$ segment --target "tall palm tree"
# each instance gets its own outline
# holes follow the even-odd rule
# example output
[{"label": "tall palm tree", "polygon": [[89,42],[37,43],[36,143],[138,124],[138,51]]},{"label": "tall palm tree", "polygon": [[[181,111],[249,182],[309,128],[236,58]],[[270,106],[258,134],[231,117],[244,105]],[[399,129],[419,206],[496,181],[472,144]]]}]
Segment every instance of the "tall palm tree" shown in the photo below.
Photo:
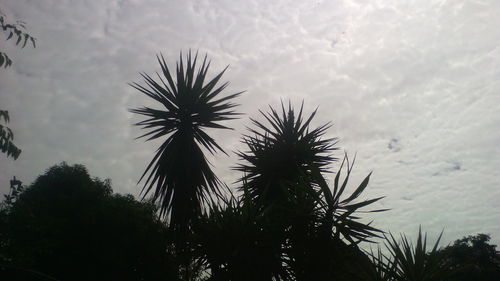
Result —
[{"label": "tall palm tree", "polygon": [[212,170],[202,150],[204,148],[213,154],[218,151],[226,153],[204,130],[208,128],[225,129],[231,129],[219,122],[234,119],[239,114],[232,109],[237,105],[230,101],[243,93],[240,92],[221,97],[222,91],[227,87],[228,83],[218,84],[227,67],[208,82],[206,80],[210,63],[205,55],[201,66],[197,67],[197,53],[193,58],[190,51],[183,62],[182,52],[176,67],[175,80],[162,55],[157,56],[162,72],[163,77],[157,72],[158,82],[147,74],[142,73],[146,87],[136,83],[129,84],[142,93],[160,103],[161,109],[146,107],[129,110],[132,112],[146,117],[146,119],[135,124],[149,131],[140,137],[148,137],[147,140],[165,138],[158,150],[141,177],[139,181],[145,180],[142,192],[144,197],[152,193],[152,200],[158,203],[160,208],[160,214],[169,218],[170,226],[176,229],[186,229],[192,220],[202,213],[202,204],[212,196],[220,193],[219,186],[220,182]]}]

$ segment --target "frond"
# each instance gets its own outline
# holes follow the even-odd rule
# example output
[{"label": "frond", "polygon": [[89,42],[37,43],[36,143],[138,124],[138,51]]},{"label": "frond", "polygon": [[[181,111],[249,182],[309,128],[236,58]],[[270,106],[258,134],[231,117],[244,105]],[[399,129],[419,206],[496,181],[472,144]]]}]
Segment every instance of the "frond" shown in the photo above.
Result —
[{"label": "frond", "polygon": [[[323,195],[322,200],[320,200],[320,207],[323,212],[323,221],[327,231],[334,229],[336,235],[345,239],[352,244],[357,244],[360,242],[373,242],[371,239],[375,237],[381,238],[382,231],[372,226],[371,223],[362,223],[356,213],[360,213],[362,208],[366,207],[384,198],[384,197],[373,198],[358,202],[356,199],[361,195],[368,185],[371,173],[367,176],[357,188],[346,198],[342,199],[347,189],[347,186],[355,160],[351,164],[347,155],[345,155],[341,165],[336,174],[333,185],[333,189],[329,187],[318,168],[313,170],[314,176]],[[344,164],[346,164],[347,173],[343,181],[339,181],[344,168]],[[378,209],[363,212],[380,212],[385,211],[388,209]]]}]

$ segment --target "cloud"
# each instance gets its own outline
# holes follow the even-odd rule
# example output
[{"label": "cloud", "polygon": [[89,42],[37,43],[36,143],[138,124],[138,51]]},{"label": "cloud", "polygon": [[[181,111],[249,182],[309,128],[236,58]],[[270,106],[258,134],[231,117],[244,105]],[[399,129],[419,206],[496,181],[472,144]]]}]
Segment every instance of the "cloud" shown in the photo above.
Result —
[{"label": "cloud", "polygon": [[[182,1],[52,1],[6,0],[1,7],[10,18],[26,20],[30,32],[39,39],[37,48],[18,50],[6,41],[5,49],[14,60],[14,67],[0,72],[0,95],[3,108],[10,110],[16,141],[23,150],[20,160],[1,159],[0,179],[2,192],[6,192],[8,179],[14,175],[28,183],[50,166],[61,161],[86,164],[92,175],[112,179],[115,191],[139,195],[140,187],[136,183],[159,143],[134,140],[141,132],[130,124],[139,120],[126,109],[152,103],[126,84],[141,81],[139,72],[153,73],[159,69],[154,55],[162,52],[170,63],[177,61],[178,51],[197,50],[213,59],[212,73],[231,65],[224,78],[231,83],[227,93],[248,90],[240,99],[240,111],[247,114],[239,121],[230,123],[236,130],[212,133],[228,152],[243,149],[239,139],[251,117],[269,104],[277,107],[282,99],[298,105],[303,99],[308,112],[319,106],[316,125],[334,121],[329,135],[340,137],[342,147],[351,155],[358,152],[354,181],[359,181],[372,169],[374,173],[367,196],[388,196],[380,204],[393,210],[374,217],[376,225],[394,232],[416,233],[418,225],[435,234],[445,227],[445,242],[478,232],[492,233],[495,244],[500,242],[500,214],[497,203],[500,198],[498,171],[500,166],[499,133],[500,41],[498,35],[500,5],[493,1],[429,1],[416,3],[401,1]],[[239,176],[229,168],[238,161],[234,155],[210,157],[218,175],[230,185]]]}]

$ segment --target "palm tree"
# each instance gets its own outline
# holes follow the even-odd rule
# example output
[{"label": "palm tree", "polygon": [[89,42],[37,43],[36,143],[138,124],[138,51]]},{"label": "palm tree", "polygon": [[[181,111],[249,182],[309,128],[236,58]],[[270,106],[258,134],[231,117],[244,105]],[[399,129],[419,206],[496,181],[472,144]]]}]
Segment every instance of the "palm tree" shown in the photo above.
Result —
[{"label": "palm tree", "polygon": [[186,57],[186,65],[181,54],[176,67],[176,76],[174,80],[163,56],[157,56],[163,76],[156,72],[157,81],[147,74],[142,73],[146,86],[135,83],[129,85],[163,105],[161,109],[146,107],[129,110],[132,112],[146,117],[146,119],[135,124],[149,131],[139,137],[148,137],[147,141],[165,137],[164,141],[147,167],[139,181],[146,179],[142,190],[144,198],[152,192],[151,200],[159,205],[160,215],[168,218],[174,234],[174,242],[179,261],[179,268],[184,271],[185,279],[190,280],[191,255],[188,243],[188,236],[193,220],[201,216],[204,204],[220,194],[220,181],[212,170],[202,150],[202,146],[213,154],[218,151],[225,153],[223,149],[203,130],[208,128],[231,129],[219,122],[235,119],[238,114],[232,109],[237,105],[229,101],[243,93],[240,92],[220,97],[223,90],[227,87],[228,83],[217,85],[227,67],[206,83],[206,78],[210,63],[205,55],[201,66],[197,68],[197,54],[193,58],[190,51]]},{"label": "palm tree", "polygon": [[264,214],[250,202],[244,202],[245,198],[241,197],[237,198],[231,195],[231,197],[211,206],[211,210],[195,223],[194,231],[195,245],[194,255],[209,269],[208,273],[210,281],[222,281],[239,280],[243,281],[266,280],[293,280],[289,268],[285,266],[286,261],[280,250],[276,251],[274,245],[276,238],[270,229],[271,225]]},{"label": "palm tree", "polygon": [[[262,226],[272,233],[268,247],[272,249],[270,253],[280,253],[272,259],[271,255],[265,257],[269,260],[279,261],[282,265],[281,269],[275,268],[275,272],[267,276],[273,276],[274,280],[327,280],[352,277],[353,270],[347,271],[342,269],[341,260],[357,263],[369,264],[369,259],[355,246],[362,241],[370,241],[370,238],[378,236],[379,230],[359,221],[355,212],[381,199],[377,198],[360,202],[355,202],[367,186],[370,174],[347,198],[343,198],[352,168],[346,155],[336,176],[332,191],[323,176],[330,164],[337,159],[330,154],[335,150],[336,138],[323,138],[330,124],[325,124],[310,131],[309,126],[317,111],[315,111],[303,121],[303,105],[297,115],[289,103],[287,110],[283,104],[279,113],[271,107],[269,113],[261,113],[268,124],[251,119],[257,129],[251,129],[252,136],[245,135],[243,139],[249,151],[237,153],[245,162],[235,169],[245,173],[241,179],[244,201],[243,206],[250,204],[258,210],[266,223]],[[347,161],[347,175],[342,182],[338,180],[344,165]],[[289,276],[278,274],[287,271]]]},{"label": "palm tree", "polygon": [[[304,194],[297,198],[306,198],[289,209],[293,212],[286,231],[287,242],[285,246],[285,253],[289,258],[289,266],[295,274],[298,281],[315,280],[360,280],[360,270],[371,266],[370,260],[358,247],[359,242],[373,242],[371,238],[380,237],[381,231],[367,223],[362,222],[358,216],[362,209],[383,198],[382,197],[360,201],[358,199],[368,185],[370,174],[348,195],[344,196],[348,189],[348,183],[354,162],[350,163],[346,154],[337,172],[332,188],[327,184],[318,167],[312,167],[311,174],[313,180],[309,182],[305,181],[299,184],[304,186],[295,190],[313,190],[312,196]],[[371,210],[364,213],[378,212],[386,210]],[[347,170],[347,174],[341,179],[343,170]],[[317,190],[313,185],[317,185]]]},{"label": "palm tree", "polygon": [[249,150],[236,152],[244,162],[233,168],[244,173],[239,181],[242,185],[238,188],[243,192],[243,205],[251,205],[259,214],[264,222],[263,227],[268,234],[267,248],[271,250],[261,258],[280,266],[267,268],[267,280],[293,280],[291,276],[286,274],[289,270],[289,256],[283,252],[289,239],[287,229],[299,218],[294,211],[299,210],[313,210],[316,195],[316,190],[309,183],[315,184],[312,175],[312,167],[316,166],[325,172],[327,166],[337,159],[330,154],[335,150],[336,138],[322,138],[330,124],[325,124],[309,131],[309,126],[317,111],[303,118],[303,103],[297,113],[289,103],[287,108],[282,102],[280,112],[271,107],[269,113],[260,112],[267,123],[251,119],[255,128],[250,130],[251,135],[245,135],[242,140]]},{"label": "palm tree", "polygon": [[153,201],[159,203],[161,215],[170,216],[170,225],[174,227],[186,226],[192,219],[201,213],[202,203],[206,202],[211,194],[219,195],[219,180],[211,169],[209,164],[202,150],[202,146],[212,154],[217,151],[226,152],[203,130],[206,128],[231,129],[218,122],[233,119],[239,114],[231,110],[237,105],[229,101],[242,93],[240,92],[223,97],[219,96],[229,83],[218,84],[227,67],[221,72],[208,82],[205,82],[210,64],[206,56],[196,73],[197,53],[193,60],[190,51],[187,56],[186,68],[181,54],[176,69],[176,78],[175,82],[162,55],[157,58],[162,70],[163,78],[157,72],[158,82],[145,73],[141,74],[145,80],[146,88],[137,83],[129,84],[144,94],[160,103],[164,108],[156,109],[145,107],[129,110],[132,112],[148,118],[135,124],[149,131],[140,137],[149,137],[148,140],[166,137],[140,179],[141,182],[147,175],[142,192],[145,196],[151,193]]},{"label": "palm tree", "polygon": [[337,159],[330,154],[335,150],[336,138],[328,138],[322,139],[323,135],[330,126],[329,122],[310,131],[309,126],[316,113],[316,109],[304,122],[303,115],[303,103],[297,115],[289,103],[287,110],[282,102],[280,114],[272,106],[269,113],[260,112],[268,123],[268,125],[254,119],[250,119],[257,129],[249,129],[253,135],[244,135],[243,142],[248,147],[248,151],[236,153],[245,162],[234,169],[245,173],[240,180],[243,184],[241,189],[245,189],[245,193],[253,203],[263,206],[268,206],[272,204],[282,204],[290,198],[290,187],[299,182],[301,177],[305,177],[312,181],[311,172],[313,167],[317,167],[324,173],[327,166]]},{"label": "palm tree", "polygon": [[439,254],[438,247],[442,234],[439,235],[434,245],[429,252],[427,248],[427,235],[422,236],[421,228],[419,230],[416,244],[413,244],[405,235],[401,235],[401,240],[399,243],[392,234],[385,236],[385,246],[389,254],[385,255],[379,249],[377,254],[371,253],[371,258],[375,266],[375,271],[372,272],[370,280],[379,281],[440,281],[447,280],[453,272],[448,261]]}]

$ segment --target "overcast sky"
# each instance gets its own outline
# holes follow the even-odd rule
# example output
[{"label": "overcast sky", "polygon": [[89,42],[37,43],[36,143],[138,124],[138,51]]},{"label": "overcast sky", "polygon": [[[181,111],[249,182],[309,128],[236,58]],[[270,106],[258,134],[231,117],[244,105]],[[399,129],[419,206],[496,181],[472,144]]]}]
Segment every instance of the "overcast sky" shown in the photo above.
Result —
[{"label": "overcast sky", "polygon": [[340,138],[339,146],[350,155],[358,154],[351,188],[370,172],[374,172],[365,197],[387,196],[380,205],[393,210],[373,217],[375,226],[397,233],[415,234],[420,224],[433,238],[444,228],[444,244],[472,233],[490,233],[495,244],[500,242],[500,0],[449,0],[423,1],[380,0],[296,1],[239,1],[65,0],[3,0],[0,8],[11,21],[21,19],[27,22],[29,32],[37,38],[37,48],[16,49],[12,41],[1,41],[0,48],[13,59],[13,67],[0,70],[0,108],[9,110],[16,143],[24,150],[17,162],[0,155],[0,192],[8,192],[8,179],[15,175],[28,185],[49,167],[62,161],[85,164],[92,176],[111,178],[115,192],[139,194],[140,186],[137,182],[159,143],[134,140],[141,132],[130,124],[139,120],[126,110],[152,103],[126,83],[141,82],[139,72],[153,73],[159,69],[154,55],[162,52],[170,64],[175,64],[180,51],[196,50],[212,59],[212,73],[231,65],[223,80],[231,82],[226,94],[247,90],[238,100],[243,119],[227,123],[235,131],[211,132],[231,156],[219,155],[211,159],[218,175],[230,185],[239,174],[230,170],[238,161],[232,152],[243,148],[239,142],[249,118],[268,105],[277,106],[282,98],[298,106],[303,99],[308,112],[319,106],[314,126],[330,121],[334,124],[327,134]]}]

